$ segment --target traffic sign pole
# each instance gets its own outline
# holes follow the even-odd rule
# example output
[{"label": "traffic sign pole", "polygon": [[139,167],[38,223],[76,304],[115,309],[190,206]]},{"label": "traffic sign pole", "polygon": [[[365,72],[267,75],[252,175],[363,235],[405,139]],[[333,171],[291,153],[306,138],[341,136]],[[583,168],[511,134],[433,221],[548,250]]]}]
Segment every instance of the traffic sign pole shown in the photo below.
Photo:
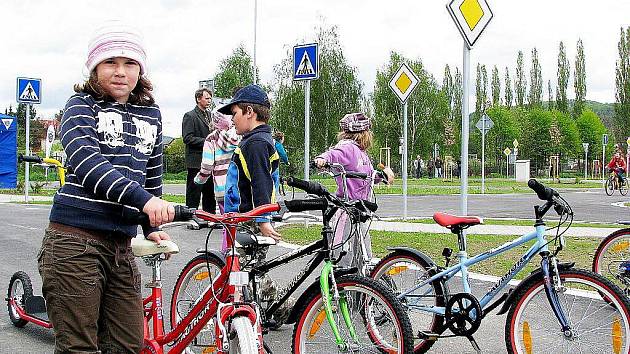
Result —
[{"label": "traffic sign pole", "polygon": [[403,220],[407,220],[408,209],[407,194],[407,176],[408,154],[408,146],[407,142],[408,136],[408,118],[407,101],[403,105],[403,139],[404,137],[403,146],[403,155],[402,162],[403,166],[402,169],[403,173],[402,177],[403,185]]},{"label": "traffic sign pole", "polygon": [[469,85],[470,63],[470,50],[465,42],[463,45],[463,84],[462,107],[462,131],[461,154],[461,185],[460,189],[461,195],[461,211],[462,215],[467,215],[468,179],[468,153],[469,131]]},{"label": "traffic sign pole", "polygon": [[310,80],[306,80],[305,83],[305,139],[304,162],[304,179],[309,182],[309,168],[310,160],[309,162],[310,150]]},{"label": "traffic sign pole", "polygon": [[485,142],[486,128],[486,124],[485,113],[482,119],[482,153],[481,174],[482,174],[481,181],[481,194],[485,194]]},{"label": "traffic sign pole", "polygon": [[[30,156],[30,141],[29,137],[30,125],[30,112],[31,104],[26,104],[26,108],[25,131],[25,136],[26,140],[25,145],[25,152],[26,156]],[[28,196],[30,184],[29,179],[29,162],[25,162],[25,182],[24,186],[25,198],[25,203],[29,203]]]}]

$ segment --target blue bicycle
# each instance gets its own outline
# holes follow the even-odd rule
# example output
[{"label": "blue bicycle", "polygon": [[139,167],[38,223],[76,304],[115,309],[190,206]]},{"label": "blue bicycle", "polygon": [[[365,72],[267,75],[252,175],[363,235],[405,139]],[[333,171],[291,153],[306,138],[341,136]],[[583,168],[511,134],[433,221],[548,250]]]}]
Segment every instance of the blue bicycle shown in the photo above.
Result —
[{"label": "blue bicycle", "polygon": [[[465,228],[483,223],[482,219],[474,216],[458,217],[436,212],[434,219],[437,223],[448,228],[458,236],[457,264],[449,266],[453,252],[449,248],[444,249],[445,267],[440,266],[422,252],[407,248],[399,248],[382,259],[373,270],[372,277],[388,285],[397,295],[408,309],[413,328],[415,353],[424,353],[441,337],[466,336],[477,351],[481,351],[473,336],[486,316],[501,305],[497,314],[507,314],[505,329],[505,341],[508,353],[630,353],[630,303],[619,288],[603,276],[590,271],[574,268],[574,263],[560,263],[556,257],[565,245],[563,234],[571,225],[573,213],[569,204],[555,191],[532,179],[528,184],[545,203],[535,207],[535,230],[486,252],[468,259]],[[477,298],[471,291],[468,268],[479,262],[489,259],[528,242],[534,242],[509,271],[493,284],[483,297]],[[499,295],[509,282],[537,254],[541,257],[540,266],[515,287]],[[559,225],[553,228],[555,234],[547,240],[544,216],[552,208],[560,217]],[[449,292],[449,283],[456,276],[462,276],[457,291]]]}]

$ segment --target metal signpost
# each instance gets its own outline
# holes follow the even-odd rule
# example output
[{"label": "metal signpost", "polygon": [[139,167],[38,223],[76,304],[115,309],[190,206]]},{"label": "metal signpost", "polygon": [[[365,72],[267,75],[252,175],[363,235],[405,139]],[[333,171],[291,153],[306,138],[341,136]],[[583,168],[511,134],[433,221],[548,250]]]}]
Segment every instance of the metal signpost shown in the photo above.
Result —
[{"label": "metal signpost", "polygon": [[478,122],[477,121],[476,127],[480,130],[482,137],[482,156],[481,173],[482,177],[481,182],[481,193],[485,195],[485,137],[488,131],[493,127],[494,123],[487,114],[484,113]]},{"label": "metal signpost", "polygon": [[470,51],[486,27],[493,17],[492,12],[486,0],[452,0],[446,6],[448,11],[460,32],[464,40],[463,51],[463,81],[462,114],[461,171],[461,209],[462,215],[467,215],[468,177],[468,152],[469,130],[469,106],[468,108],[470,85],[469,79],[470,73]]},{"label": "metal signpost", "polygon": [[[29,131],[30,129],[30,115],[31,105],[41,103],[41,79],[18,77],[17,81],[16,98],[17,102],[26,104],[25,135],[26,142],[25,143],[25,154],[30,155]],[[25,162],[25,182],[24,186],[25,196],[25,202],[28,203],[28,194],[30,185],[29,178],[29,163]]]},{"label": "metal signpost", "polygon": [[588,155],[589,143],[582,143],[583,148],[585,153],[584,174],[584,178],[587,179],[588,163]]},{"label": "metal signpost", "polygon": [[304,179],[308,181],[309,179],[310,142],[310,80],[318,79],[319,73],[319,52],[317,43],[299,45],[293,48],[293,81],[305,80],[305,135],[304,166]]},{"label": "metal signpost", "polygon": [[508,148],[506,147],[503,151],[503,152],[506,156],[506,178],[509,178],[509,157],[512,151]]},{"label": "metal signpost", "polygon": [[399,99],[403,106],[403,117],[402,160],[403,199],[403,220],[407,220],[407,184],[408,136],[407,107],[407,101],[412,92],[413,92],[419,81],[418,77],[416,75],[406,63],[403,63],[396,73],[394,75],[389,83],[389,86]]}]

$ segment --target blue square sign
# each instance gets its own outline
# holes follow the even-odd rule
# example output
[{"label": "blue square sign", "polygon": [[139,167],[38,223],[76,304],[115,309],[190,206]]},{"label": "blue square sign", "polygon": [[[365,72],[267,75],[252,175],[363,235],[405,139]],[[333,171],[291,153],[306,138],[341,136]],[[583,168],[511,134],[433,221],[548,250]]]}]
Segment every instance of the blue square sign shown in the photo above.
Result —
[{"label": "blue square sign", "polygon": [[296,46],[293,49],[293,80],[308,80],[317,79],[319,76],[319,71],[318,44],[313,42],[312,44],[308,44]]},{"label": "blue square sign", "polygon": [[17,89],[16,94],[17,102],[22,103],[41,103],[41,79],[17,77]]}]

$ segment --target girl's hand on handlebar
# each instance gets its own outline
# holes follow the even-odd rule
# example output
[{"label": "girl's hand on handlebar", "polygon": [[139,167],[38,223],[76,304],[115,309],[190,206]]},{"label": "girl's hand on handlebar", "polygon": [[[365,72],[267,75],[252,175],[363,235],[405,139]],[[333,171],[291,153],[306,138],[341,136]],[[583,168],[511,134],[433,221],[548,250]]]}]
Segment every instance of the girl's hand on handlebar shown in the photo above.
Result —
[{"label": "girl's hand on handlebar", "polygon": [[259,223],[258,226],[262,235],[273,238],[273,239],[277,241],[281,239],[281,234],[276,231],[273,227],[270,222],[262,222],[264,223]]},{"label": "girl's hand on handlebar", "polygon": [[326,164],[327,163],[325,159],[321,158],[317,157],[319,158],[315,158],[313,161],[318,168],[323,168]]},{"label": "girl's hand on handlebar", "polygon": [[157,227],[163,224],[173,221],[175,215],[175,211],[173,205],[168,202],[156,197],[152,197],[145,205],[142,210],[143,212],[149,216],[150,224],[153,227]]}]

